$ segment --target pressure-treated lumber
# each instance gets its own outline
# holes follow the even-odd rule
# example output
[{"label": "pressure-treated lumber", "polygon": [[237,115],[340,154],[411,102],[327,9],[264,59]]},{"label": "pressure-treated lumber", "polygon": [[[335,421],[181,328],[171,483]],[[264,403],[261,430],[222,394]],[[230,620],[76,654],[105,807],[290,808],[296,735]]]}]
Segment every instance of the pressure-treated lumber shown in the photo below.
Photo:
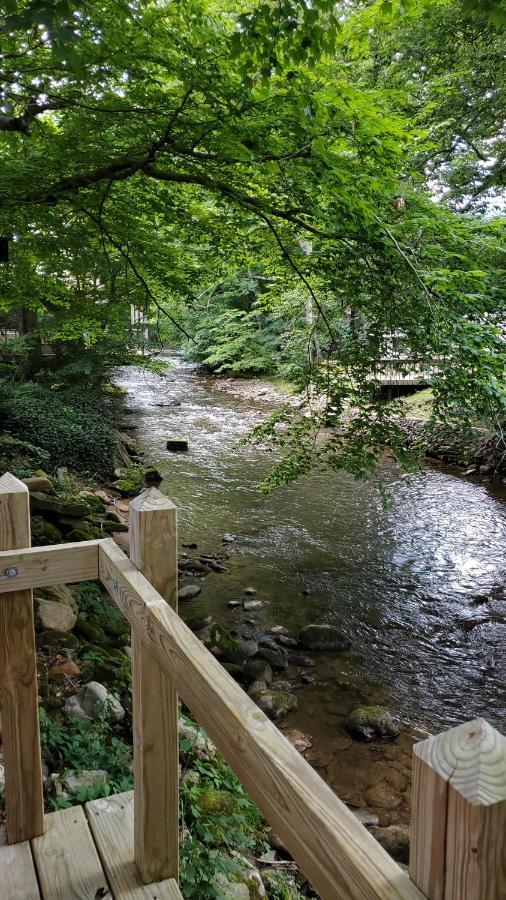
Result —
[{"label": "pressure-treated lumber", "polygon": [[[98,576],[98,547],[100,540],[89,541],[23,549],[17,552],[7,551],[0,552],[0,594],[32,588],[41,588],[51,585],[73,583],[88,580],[96,580]],[[4,574],[7,569],[17,569],[17,574],[13,577],[9,577]]]},{"label": "pressure-treated lumber", "polygon": [[[135,628],[132,635],[133,665],[132,676],[134,755],[135,823],[135,858],[142,880],[147,883],[168,878],[178,878],[179,842],[178,709],[176,689],[138,632]],[[130,559],[173,609],[177,609],[177,513],[175,505],[153,487],[130,502]]]},{"label": "pressure-treated lumber", "polygon": [[41,900],[29,842],[25,841],[14,845],[8,845],[6,836],[5,828],[0,828],[0,895],[3,900]]},{"label": "pressure-treated lumber", "polygon": [[[43,832],[43,807],[41,757],[40,750],[33,603],[32,590],[17,590],[0,598],[0,706],[2,714],[3,746],[5,777],[7,838],[10,843],[27,840]],[[28,489],[23,483],[7,472],[0,479],[0,549],[11,550],[30,546],[30,522]],[[11,581],[5,575],[0,580]]]},{"label": "pressure-treated lumber", "polygon": [[99,569],[102,582],[134,628],[138,630],[166,673],[173,679],[183,699],[206,730],[322,898],[326,900],[422,900],[422,894],[354,816],[220,665],[112,540],[106,540],[99,547]]},{"label": "pressure-treated lumber", "polygon": [[506,900],[506,739],[482,719],[477,719],[415,745],[413,753],[413,801],[410,873],[412,879],[430,900]]},{"label": "pressure-treated lumber", "polygon": [[86,814],[113,896],[118,900],[174,900],[182,900],[176,880],[170,879],[148,885],[142,884],[134,859],[134,805],[133,792],[127,792],[106,798],[88,802],[85,807]]},{"label": "pressure-treated lumber", "polygon": [[42,894],[43,900],[89,900],[108,896],[108,884],[81,805],[46,814],[44,834],[32,840],[32,850]]}]

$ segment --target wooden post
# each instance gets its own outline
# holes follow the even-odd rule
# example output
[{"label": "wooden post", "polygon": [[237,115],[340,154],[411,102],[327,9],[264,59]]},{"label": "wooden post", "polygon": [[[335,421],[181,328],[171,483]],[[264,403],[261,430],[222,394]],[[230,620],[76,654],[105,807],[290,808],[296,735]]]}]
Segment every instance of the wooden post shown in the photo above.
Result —
[{"label": "wooden post", "polygon": [[[178,878],[179,860],[179,839],[178,706],[176,690],[143,640],[139,629],[134,629],[132,636],[133,666],[134,798],[135,824],[135,860],[142,880],[147,883],[168,878]],[[134,499],[130,504],[131,560],[173,609],[177,610],[177,511],[175,506],[154,487]]]},{"label": "wooden post", "polygon": [[[32,589],[25,589],[0,595],[0,703],[2,718],[6,800],[6,823],[8,843],[22,842],[43,833],[43,804],[35,645],[33,600]],[[30,547],[29,496],[27,486],[7,472],[0,479],[0,550],[15,550]],[[0,580],[16,577],[15,568],[0,572]]]},{"label": "wooden post", "polygon": [[410,878],[430,900],[506,900],[506,739],[483,719],[477,719],[415,745],[413,759],[413,802],[410,862]]}]

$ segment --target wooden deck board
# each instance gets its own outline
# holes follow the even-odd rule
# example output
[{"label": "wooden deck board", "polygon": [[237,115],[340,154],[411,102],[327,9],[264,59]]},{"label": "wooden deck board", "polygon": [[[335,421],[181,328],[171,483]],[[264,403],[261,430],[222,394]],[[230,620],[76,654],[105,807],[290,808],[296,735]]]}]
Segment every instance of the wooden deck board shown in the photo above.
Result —
[{"label": "wooden deck board", "polygon": [[108,884],[81,805],[51,813],[45,816],[45,834],[32,840],[31,844],[43,900],[89,900],[96,897],[111,898]]},{"label": "wooden deck board", "polygon": [[87,802],[85,809],[91,831],[115,900],[183,900],[177,883],[173,878],[145,886],[140,880],[134,861],[134,833],[133,792],[127,792],[103,799]]},{"label": "wooden deck board", "polygon": [[29,842],[27,841],[11,845],[7,844],[5,830],[1,827],[0,832],[0,896],[5,900],[40,900],[40,896],[37,879]]}]

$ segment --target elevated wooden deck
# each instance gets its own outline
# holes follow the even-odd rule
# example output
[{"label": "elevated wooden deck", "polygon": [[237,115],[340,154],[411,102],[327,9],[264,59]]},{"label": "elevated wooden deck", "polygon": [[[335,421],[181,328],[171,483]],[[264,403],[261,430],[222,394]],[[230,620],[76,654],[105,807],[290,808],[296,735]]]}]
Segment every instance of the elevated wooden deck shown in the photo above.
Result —
[{"label": "elevated wooden deck", "polygon": [[77,806],[45,815],[45,833],[31,840],[8,845],[4,833],[0,833],[0,896],[5,900],[100,900],[182,900],[176,880],[170,879],[147,885],[141,882],[134,859],[134,824],[133,791],[86,803],[86,807]]}]

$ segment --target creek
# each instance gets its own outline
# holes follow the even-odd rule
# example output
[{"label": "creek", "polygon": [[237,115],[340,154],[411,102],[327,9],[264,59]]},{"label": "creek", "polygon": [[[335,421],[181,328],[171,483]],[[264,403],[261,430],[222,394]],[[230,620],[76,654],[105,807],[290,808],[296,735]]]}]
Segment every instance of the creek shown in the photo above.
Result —
[{"label": "creek", "polygon": [[[128,391],[129,420],[148,460],[164,475],[160,489],[178,506],[180,542],[196,542],[199,553],[229,552],[228,572],[190,581],[201,585],[202,592],[195,600],[180,604],[182,618],[208,613],[225,626],[261,633],[277,623],[286,626],[292,636],[311,621],[338,625],[352,639],[351,651],[334,655],[314,654],[315,668],[282,672],[297,684],[298,709],[287,716],[283,726],[310,734],[314,747],[305,755],[348,804],[375,810],[382,824],[405,822],[409,815],[409,778],[412,741],[480,715],[504,731],[506,636],[506,486],[441,466],[427,466],[421,475],[407,475],[386,460],[381,471],[390,491],[391,504],[386,508],[373,483],[356,482],[345,474],[316,474],[264,496],[258,489],[273,460],[267,450],[237,443],[270,409],[260,399],[242,399],[217,389],[177,354],[170,355],[171,370],[164,378],[135,368],[122,369],[115,380]],[[359,702],[386,705],[401,723],[402,734],[393,744],[361,744],[350,739],[344,728],[344,718]],[[227,601],[241,599],[247,586],[254,586],[264,606],[252,616],[239,607],[230,610]],[[189,453],[174,454],[165,449],[167,438],[181,435],[189,438]],[[222,546],[223,533],[234,533],[236,542]],[[314,676],[314,684],[301,681],[303,673]]]}]

